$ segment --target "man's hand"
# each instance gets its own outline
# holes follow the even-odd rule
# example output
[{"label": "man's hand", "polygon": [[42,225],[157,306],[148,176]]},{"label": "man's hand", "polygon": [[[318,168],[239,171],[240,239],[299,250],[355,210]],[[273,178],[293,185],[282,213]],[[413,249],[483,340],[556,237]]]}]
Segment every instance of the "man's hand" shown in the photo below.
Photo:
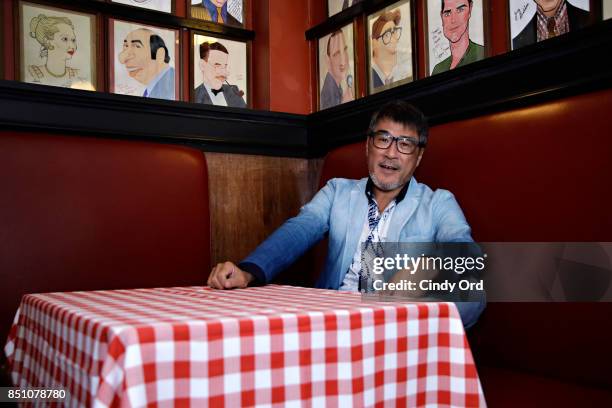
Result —
[{"label": "man's hand", "polygon": [[343,91],[342,96],[342,100],[341,102],[343,103],[351,101],[355,99],[354,96],[352,88],[346,85],[342,87]]},{"label": "man's hand", "polygon": [[222,289],[245,288],[255,279],[253,275],[240,269],[233,263],[228,261],[226,262],[217,264],[212,270],[207,283],[211,288],[218,289]]}]

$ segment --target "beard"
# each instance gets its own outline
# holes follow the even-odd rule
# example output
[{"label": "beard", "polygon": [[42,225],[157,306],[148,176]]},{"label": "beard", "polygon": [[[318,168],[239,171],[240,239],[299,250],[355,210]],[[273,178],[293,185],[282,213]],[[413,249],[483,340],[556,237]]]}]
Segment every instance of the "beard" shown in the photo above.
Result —
[{"label": "beard", "polygon": [[374,173],[372,173],[374,172],[370,173],[370,177],[373,183],[379,190],[387,192],[388,191],[392,191],[402,187],[405,184],[403,184],[399,181],[398,181],[394,183],[384,183],[378,179]]}]

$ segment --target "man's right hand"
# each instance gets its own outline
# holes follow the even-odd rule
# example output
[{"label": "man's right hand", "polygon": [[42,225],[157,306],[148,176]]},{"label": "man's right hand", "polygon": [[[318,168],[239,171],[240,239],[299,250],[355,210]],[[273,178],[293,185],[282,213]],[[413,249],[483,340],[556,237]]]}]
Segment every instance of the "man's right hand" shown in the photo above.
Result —
[{"label": "man's right hand", "polygon": [[253,275],[240,269],[233,262],[226,262],[217,264],[212,270],[207,282],[208,286],[215,289],[222,289],[245,288],[255,279]]}]

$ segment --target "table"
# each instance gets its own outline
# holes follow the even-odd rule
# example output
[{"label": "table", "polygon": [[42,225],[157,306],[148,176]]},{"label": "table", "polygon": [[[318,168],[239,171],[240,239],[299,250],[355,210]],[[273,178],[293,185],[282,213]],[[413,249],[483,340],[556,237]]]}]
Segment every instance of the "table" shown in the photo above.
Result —
[{"label": "table", "polygon": [[20,387],[63,387],[70,394],[69,406],[142,406],[156,403],[160,406],[270,406],[278,404],[285,406],[484,406],[485,402],[477,372],[457,309],[452,303],[414,303],[364,302],[358,293],[276,285],[221,291],[203,287],[185,287],[34,294],[24,296],[5,347],[14,384]]}]

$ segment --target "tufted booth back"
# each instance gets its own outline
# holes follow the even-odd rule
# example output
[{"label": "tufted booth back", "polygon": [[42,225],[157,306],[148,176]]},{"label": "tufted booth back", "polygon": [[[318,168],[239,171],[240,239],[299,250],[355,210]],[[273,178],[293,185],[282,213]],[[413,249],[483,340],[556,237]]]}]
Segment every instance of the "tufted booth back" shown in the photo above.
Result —
[{"label": "tufted booth back", "polygon": [[[474,239],[481,242],[580,241],[612,241],[612,120],[612,90],[605,90],[527,107],[444,124],[431,129],[428,147],[416,175],[417,179],[433,188],[445,188],[454,193],[472,227]],[[563,304],[491,303],[470,334],[472,349],[481,363],[521,370],[599,385],[612,386],[609,370],[612,365],[612,303],[567,303]],[[326,156],[321,177],[321,186],[332,177],[360,178],[367,175],[364,141],[335,149]]]}]

